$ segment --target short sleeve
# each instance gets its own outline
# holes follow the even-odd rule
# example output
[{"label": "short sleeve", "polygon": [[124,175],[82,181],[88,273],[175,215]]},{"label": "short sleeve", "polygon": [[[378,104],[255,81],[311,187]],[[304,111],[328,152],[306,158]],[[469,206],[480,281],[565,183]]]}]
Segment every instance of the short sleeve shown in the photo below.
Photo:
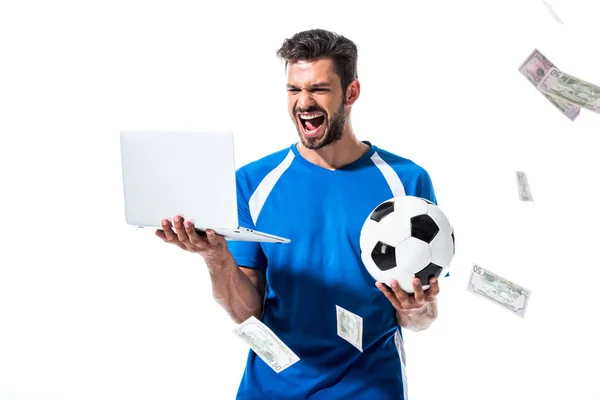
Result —
[{"label": "short sleeve", "polygon": [[418,196],[426,199],[432,202],[437,205],[437,200],[430,175],[424,169],[418,179],[417,190]]},{"label": "short sleeve", "polygon": [[[266,271],[267,261],[261,246],[260,242],[251,242],[230,240],[228,243],[228,248],[239,267],[255,268],[264,271]],[[251,217],[249,209],[249,200],[250,195],[247,183],[243,175],[238,171],[236,175],[237,201],[239,226],[245,228],[257,230]]]}]

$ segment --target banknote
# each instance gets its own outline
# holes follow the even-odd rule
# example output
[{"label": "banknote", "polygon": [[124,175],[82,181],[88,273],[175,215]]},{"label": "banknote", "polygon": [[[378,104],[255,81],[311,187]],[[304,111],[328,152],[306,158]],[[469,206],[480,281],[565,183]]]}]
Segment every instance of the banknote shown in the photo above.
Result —
[{"label": "banknote", "polygon": [[519,66],[519,71],[529,80],[532,85],[538,89],[546,98],[553,105],[572,121],[573,121],[579,116],[581,107],[562,98],[559,98],[543,92],[537,87],[543,79],[555,65],[546,58],[538,49],[534,49],[524,62]]},{"label": "banknote", "polygon": [[299,361],[299,357],[286,345],[277,337],[274,332],[258,319],[252,316],[236,327],[233,332],[239,337],[249,344],[252,350],[277,373],[279,373]]},{"label": "banknote", "polygon": [[362,352],[363,324],[363,318],[337,305],[336,306],[338,336],[346,340],[360,351]]},{"label": "banknote", "polygon": [[537,85],[538,89],[543,93],[568,101],[600,114],[600,87],[577,78],[561,71],[557,67],[552,67]]},{"label": "banknote", "polygon": [[468,291],[482,296],[506,308],[514,314],[523,318],[527,307],[531,292],[530,291],[491,272],[476,264],[473,264],[472,272],[470,278],[467,288]]},{"label": "banknote", "polygon": [[533,202],[533,199],[528,180],[526,173],[522,171],[516,171],[517,182],[518,194],[521,201],[526,201]]},{"label": "banknote", "polygon": [[556,21],[561,24],[565,24],[563,22],[554,10],[551,4],[550,4],[543,0],[541,0],[542,2],[546,7],[549,12]]}]

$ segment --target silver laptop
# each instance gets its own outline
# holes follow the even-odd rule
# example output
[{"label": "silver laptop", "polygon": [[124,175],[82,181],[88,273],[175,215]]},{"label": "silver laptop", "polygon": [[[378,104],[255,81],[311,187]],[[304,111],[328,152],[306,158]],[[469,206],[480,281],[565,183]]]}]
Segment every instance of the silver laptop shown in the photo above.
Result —
[{"label": "silver laptop", "polygon": [[237,202],[233,136],[232,132],[206,131],[189,132],[149,131],[123,131],[120,135],[125,212],[127,224],[143,228],[162,229],[161,220],[166,218],[170,220],[177,214],[194,223],[196,229],[203,231],[210,229],[230,240],[261,242],[290,243],[289,239],[239,226]]}]

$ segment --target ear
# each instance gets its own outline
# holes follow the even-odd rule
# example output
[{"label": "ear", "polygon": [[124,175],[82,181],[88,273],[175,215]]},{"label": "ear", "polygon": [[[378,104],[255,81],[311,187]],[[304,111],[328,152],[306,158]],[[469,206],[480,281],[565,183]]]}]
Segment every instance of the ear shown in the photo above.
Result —
[{"label": "ear", "polygon": [[347,89],[346,94],[346,105],[350,106],[351,105],[357,100],[360,94],[360,85],[359,81],[355,78],[350,84]]}]

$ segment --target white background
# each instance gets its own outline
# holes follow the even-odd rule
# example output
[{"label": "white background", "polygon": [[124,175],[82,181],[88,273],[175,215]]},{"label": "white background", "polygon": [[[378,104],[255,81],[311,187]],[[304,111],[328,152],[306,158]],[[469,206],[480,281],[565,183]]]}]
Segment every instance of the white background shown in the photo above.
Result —
[{"label": "white background", "polygon": [[[152,232],[125,225],[120,164],[119,131],[131,129],[235,129],[238,166],[290,145],[298,137],[287,114],[284,67],[274,54],[284,39],[301,30],[319,27],[339,32],[357,42],[362,93],[353,110],[353,123],[358,137],[424,165],[432,177],[440,205],[456,228],[457,252],[449,279],[444,280],[439,298],[440,317],[427,332],[405,333],[410,400],[452,399],[600,399],[598,384],[598,270],[598,142],[600,115],[586,110],[572,123],[541,96],[516,69],[536,47],[563,71],[600,85],[600,62],[597,30],[600,7],[595,0],[549,0],[566,25],[558,24],[539,0],[398,2],[394,7],[378,1],[295,2],[101,1],[21,1],[0,4],[0,156],[2,228],[0,268],[0,400],[66,399],[234,399],[249,348],[231,332],[235,325],[213,299],[207,273],[201,258],[162,243]],[[473,262],[533,291],[524,319],[465,290]],[[517,197],[515,169],[528,173],[535,203],[520,203]]]}]

